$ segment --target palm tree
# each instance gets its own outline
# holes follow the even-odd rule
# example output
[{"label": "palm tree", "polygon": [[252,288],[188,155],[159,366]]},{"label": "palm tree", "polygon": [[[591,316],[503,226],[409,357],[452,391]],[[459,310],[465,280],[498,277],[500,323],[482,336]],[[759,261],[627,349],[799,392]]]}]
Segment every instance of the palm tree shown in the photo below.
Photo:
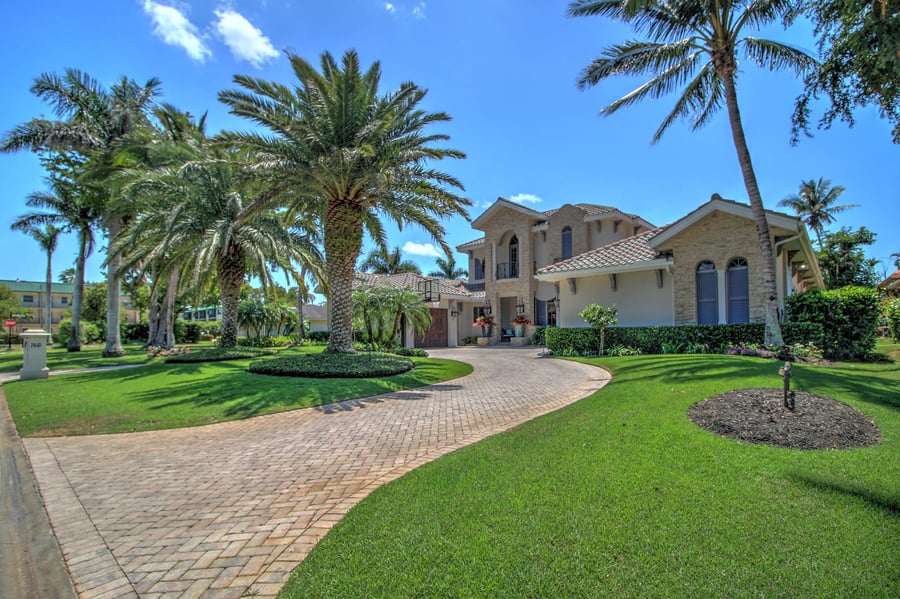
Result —
[{"label": "palm tree", "polygon": [[[101,216],[90,199],[81,194],[82,189],[72,182],[59,177],[53,177],[47,180],[51,191],[35,192],[29,195],[26,201],[27,207],[43,211],[28,213],[17,218],[12,225],[13,229],[22,230],[41,227],[57,226],[63,232],[76,232],[78,239],[78,249],[76,253],[73,280],[74,288],[73,292],[71,330],[67,344],[68,351],[80,351],[80,325],[82,301],[84,286],[84,272],[86,260],[93,251],[94,239],[94,229]],[[48,263],[48,294],[50,289]]]},{"label": "palm tree", "polygon": [[442,258],[437,258],[436,261],[439,268],[430,272],[428,276],[433,277],[451,279],[456,279],[468,276],[468,271],[462,268],[456,268],[455,256],[449,255],[446,260]]},{"label": "palm tree", "polygon": [[240,290],[246,274],[252,270],[267,286],[270,282],[268,265],[273,263],[292,271],[292,263],[316,269],[320,260],[316,236],[310,232],[303,235],[284,227],[281,220],[254,196],[255,185],[238,177],[240,161],[221,153],[208,160],[189,162],[179,168],[167,167],[142,174],[128,187],[129,193],[144,194],[155,199],[157,207],[134,222],[116,241],[114,251],[125,251],[121,268],[127,269],[141,262],[168,262],[189,266],[196,289],[204,288],[214,275],[220,291],[223,308],[220,345],[233,348],[237,342]]},{"label": "palm tree", "polygon": [[601,114],[611,115],[621,108],[649,98],[655,99],[683,87],[681,95],[653,136],[654,144],[677,119],[684,117],[692,119],[692,129],[696,130],[707,124],[724,103],[728,114],[733,140],[757,230],[763,267],[763,295],[766,317],[766,345],[783,345],[777,313],[777,296],[774,253],[765,212],[742,125],[736,92],[737,49],[741,48],[750,60],[771,70],[789,68],[801,73],[816,63],[812,57],[798,49],[770,40],[744,36],[745,28],[757,29],[781,18],[793,5],[789,0],[753,0],[738,2],[715,0],[683,0],[634,2],[627,0],[578,0],[569,4],[568,16],[605,16],[629,24],[639,33],[647,35],[651,41],[630,41],[608,47],[584,69],[578,82],[582,89],[591,87],[614,75],[651,76],[650,80],[602,109]]},{"label": "palm tree", "polygon": [[11,226],[12,229],[21,231],[27,234],[37,241],[41,248],[47,255],[46,284],[46,300],[44,325],[47,332],[51,332],[52,320],[52,257],[57,247],[59,236],[63,231],[52,223],[47,223],[40,227],[29,225],[21,225],[17,226],[18,221]]},{"label": "palm tree", "polygon": [[816,234],[818,245],[820,249],[824,246],[822,237],[825,225],[831,225],[835,220],[834,215],[851,208],[859,207],[857,204],[834,205],[838,198],[846,189],[842,186],[831,186],[831,181],[820,177],[818,181],[810,180],[801,181],[799,193],[788,196],[779,202],[779,205],[793,209]]},{"label": "palm tree", "polygon": [[59,282],[64,283],[70,284],[74,282],[75,274],[75,270],[73,266],[68,268],[64,269],[58,273],[58,278]]},{"label": "palm tree", "polygon": [[[60,120],[34,119],[14,128],[0,144],[0,151],[17,151],[25,148],[40,153],[59,151],[76,152],[85,158],[77,177],[79,184],[92,187],[91,193],[104,199],[104,214],[103,225],[110,240],[116,237],[130,214],[129,207],[121,202],[110,178],[127,160],[122,159],[127,155],[133,132],[147,126],[147,113],[159,92],[160,82],[152,77],[143,86],[124,76],[108,90],[87,74],[75,69],[67,69],[62,76],[52,73],[39,74],[31,88],[33,94],[49,102]],[[107,252],[107,337],[103,357],[119,357],[124,355],[119,331],[121,283],[118,254]]]},{"label": "palm tree", "polygon": [[890,257],[895,260],[894,261],[894,265],[896,269],[900,270],[900,252],[894,252],[896,253],[892,253]]},{"label": "palm tree", "polygon": [[399,225],[418,224],[449,253],[440,219],[461,215],[468,218],[466,207],[472,203],[446,188],[464,189],[457,179],[432,167],[442,158],[464,158],[462,151],[437,147],[433,143],[449,139],[447,135],[426,133],[427,127],[451,120],[445,113],[428,113],[419,106],[427,91],[407,82],[389,94],[379,95],[380,65],[376,62],[363,74],[356,51],[346,51],[340,66],[328,52],[321,57],[321,73],[299,56],[288,54],[297,81],[292,87],[247,76],[235,76],[235,82],[246,90],[220,91],[219,98],[234,114],[248,118],[268,131],[222,134],[223,141],[240,146],[250,153],[259,173],[268,173],[268,186],[273,193],[290,191],[295,210],[315,215],[322,223],[331,324],[328,352],[352,353],[352,289],[356,264],[366,230],[379,247],[385,247],[386,235],[380,218],[387,217]]},{"label": "palm tree", "polygon": [[360,266],[360,270],[377,274],[392,275],[392,274],[409,273],[421,274],[421,270],[419,266],[413,262],[408,260],[403,260],[400,248],[394,248],[391,252],[383,248],[371,250]]}]

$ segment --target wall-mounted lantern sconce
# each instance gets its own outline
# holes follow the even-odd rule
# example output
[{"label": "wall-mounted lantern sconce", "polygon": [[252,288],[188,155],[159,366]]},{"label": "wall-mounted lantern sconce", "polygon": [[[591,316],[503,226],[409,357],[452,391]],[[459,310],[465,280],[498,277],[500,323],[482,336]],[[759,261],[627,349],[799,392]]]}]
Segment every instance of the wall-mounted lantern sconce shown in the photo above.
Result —
[{"label": "wall-mounted lantern sconce", "polygon": [[518,304],[516,306],[517,314],[524,314],[525,310],[524,300],[525,299],[520,297],[519,300]]},{"label": "wall-mounted lantern sconce", "polygon": [[452,308],[450,312],[451,317],[455,318],[458,317],[459,313],[456,308]]},{"label": "wall-mounted lantern sconce", "polygon": [[491,302],[489,298],[486,298],[484,302],[484,311],[487,313],[491,313],[491,309],[492,307]]}]

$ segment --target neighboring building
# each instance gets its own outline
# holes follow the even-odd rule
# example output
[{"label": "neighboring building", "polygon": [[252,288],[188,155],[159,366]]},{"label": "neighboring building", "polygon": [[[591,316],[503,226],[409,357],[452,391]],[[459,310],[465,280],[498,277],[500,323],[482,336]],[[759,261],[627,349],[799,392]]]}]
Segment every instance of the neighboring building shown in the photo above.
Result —
[{"label": "neighboring building", "polygon": [[[0,280],[0,283],[10,288],[19,299],[28,316],[24,318],[16,318],[17,324],[13,331],[17,333],[29,329],[44,327],[46,306],[50,303],[51,307],[51,332],[56,334],[60,320],[71,314],[71,308],[74,291],[74,284],[70,283],[53,282],[51,288],[52,298],[48,298],[46,282]],[[121,306],[124,313],[126,322],[134,323],[138,321],[138,312],[131,304],[129,295],[121,294]],[[85,288],[91,285],[87,282]],[[4,319],[9,315],[2,315]]]},{"label": "neighboring building", "polygon": [[878,284],[877,288],[885,293],[889,297],[900,297],[900,270],[897,270],[889,276],[883,281]]},{"label": "neighboring building", "polygon": [[[309,324],[309,332],[322,331],[327,331],[329,327],[326,310],[325,306],[310,304],[303,305],[303,314],[304,318]],[[215,306],[210,306],[199,308],[194,308],[188,307],[181,313],[180,317],[187,321],[197,321],[201,322],[212,321],[220,321],[222,316],[222,304]],[[297,307],[292,307],[295,311]]]},{"label": "neighboring building", "polygon": [[[542,213],[500,198],[473,222],[473,227],[484,232],[484,237],[457,246],[458,251],[468,253],[472,283],[484,283],[485,297],[481,306],[471,305],[473,319],[481,309],[493,313],[499,325],[493,330],[492,343],[507,339],[512,318],[522,312],[537,325],[588,326],[578,314],[587,304],[617,305],[620,326],[635,326],[712,323],[763,322],[764,304],[761,293],[763,278],[757,235],[750,207],[717,196],[669,226],[657,227],[640,217],[612,207],[589,204],[568,205]],[[824,285],[813,250],[801,220],[795,216],[766,211],[776,258],[777,302],[782,309],[786,296]]]}]

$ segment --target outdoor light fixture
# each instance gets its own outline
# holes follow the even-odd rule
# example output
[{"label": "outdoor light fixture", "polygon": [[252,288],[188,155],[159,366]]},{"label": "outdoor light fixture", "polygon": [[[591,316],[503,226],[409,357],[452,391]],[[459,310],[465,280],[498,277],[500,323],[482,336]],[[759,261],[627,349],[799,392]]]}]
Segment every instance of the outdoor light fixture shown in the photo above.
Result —
[{"label": "outdoor light fixture", "polygon": [[452,308],[450,312],[451,317],[458,317],[459,313],[457,309],[456,308]]},{"label": "outdoor light fixture", "polygon": [[485,312],[490,313],[492,308],[490,299],[489,298],[485,298],[484,305]]},{"label": "outdoor light fixture", "polygon": [[525,311],[524,298],[519,297],[519,302],[516,306],[517,314],[523,314]]}]

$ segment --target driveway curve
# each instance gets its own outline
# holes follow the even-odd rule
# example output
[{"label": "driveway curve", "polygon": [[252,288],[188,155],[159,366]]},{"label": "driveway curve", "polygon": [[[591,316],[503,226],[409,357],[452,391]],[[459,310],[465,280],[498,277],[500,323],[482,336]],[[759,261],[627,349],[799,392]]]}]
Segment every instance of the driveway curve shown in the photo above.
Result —
[{"label": "driveway curve", "polygon": [[435,458],[583,398],[605,385],[610,376],[601,369],[573,362],[538,358],[536,348],[470,348],[431,350],[430,355],[472,363],[475,371],[466,377],[431,386],[324,406],[195,428],[112,435],[24,440],[49,517],[77,591],[81,597],[212,597],[274,597],[292,571],[335,523],[374,489]]}]

